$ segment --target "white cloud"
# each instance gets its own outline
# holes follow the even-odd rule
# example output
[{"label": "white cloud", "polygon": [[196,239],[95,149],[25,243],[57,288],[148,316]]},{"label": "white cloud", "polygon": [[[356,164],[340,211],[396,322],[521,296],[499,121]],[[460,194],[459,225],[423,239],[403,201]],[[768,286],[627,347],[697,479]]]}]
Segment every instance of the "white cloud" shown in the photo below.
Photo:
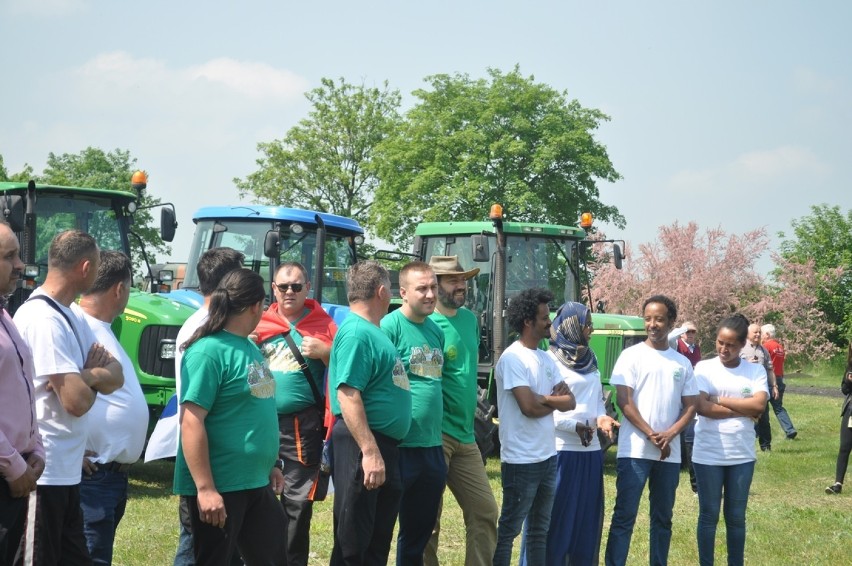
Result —
[{"label": "white cloud", "polygon": [[281,98],[288,99],[299,95],[306,90],[308,84],[306,80],[286,70],[279,70],[262,63],[242,62],[228,58],[218,58],[196,67],[187,70],[185,74],[192,79],[205,79],[211,82],[221,84],[235,91],[254,99],[265,98]]}]

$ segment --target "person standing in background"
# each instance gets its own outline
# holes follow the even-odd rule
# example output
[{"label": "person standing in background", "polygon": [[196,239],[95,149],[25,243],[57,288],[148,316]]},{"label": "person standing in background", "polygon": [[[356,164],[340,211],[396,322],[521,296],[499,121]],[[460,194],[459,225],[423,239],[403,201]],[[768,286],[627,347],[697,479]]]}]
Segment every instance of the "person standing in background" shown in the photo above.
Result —
[{"label": "person standing in background", "polygon": [[[697,339],[697,327],[692,321],[686,321],[681,327],[684,331],[677,341],[676,346],[676,350],[690,361],[693,367],[701,360],[701,351]],[[697,417],[697,413],[696,416],[689,424],[680,436],[682,455],[681,469],[685,469],[689,472],[691,490],[697,495],[697,484],[692,463],[692,455],[694,443],[694,433]]]},{"label": "person standing in background", "polygon": [[852,341],[849,343],[845,373],[841,383],[841,391],[845,396],[844,402],[841,411],[840,443],[836,466],[835,483],[824,490],[828,494],[840,494],[847,469],[849,457],[852,450]]},{"label": "person standing in background", "polygon": [[770,324],[766,324],[761,327],[763,345],[769,353],[771,359],[777,386],[776,396],[771,397],[769,401],[776,416],[788,440],[792,440],[796,438],[798,433],[792,422],[787,410],[783,407],[783,398],[786,387],[784,379],[784,366],[786,355],[783,345],[776,339],[776,329],[774,325]]},{"label": "person standing in background", "polygon": [[[773,368],[769,353],[761,344],[761,327],[757,324],[751,324],[748,328],[748,338],[740,353],[740,357],[748,362],[760,364],[766,371],[770,399],[778,392]],[[772,437],[769,416],[769,399],[767,405],[755,425],[755,430],[761,451],[770,451]]]}]

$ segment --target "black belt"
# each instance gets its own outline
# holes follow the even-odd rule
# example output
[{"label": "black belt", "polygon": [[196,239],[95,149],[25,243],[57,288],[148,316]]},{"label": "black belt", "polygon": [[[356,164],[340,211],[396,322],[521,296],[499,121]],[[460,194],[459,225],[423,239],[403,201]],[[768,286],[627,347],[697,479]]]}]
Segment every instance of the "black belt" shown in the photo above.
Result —
[{"label": "black belt", "polygon": [[103,463],[96,463],[99,470],[121,473],[128,473],[133,465],[132,463],[121,463],[114,461],[113,462]]}]

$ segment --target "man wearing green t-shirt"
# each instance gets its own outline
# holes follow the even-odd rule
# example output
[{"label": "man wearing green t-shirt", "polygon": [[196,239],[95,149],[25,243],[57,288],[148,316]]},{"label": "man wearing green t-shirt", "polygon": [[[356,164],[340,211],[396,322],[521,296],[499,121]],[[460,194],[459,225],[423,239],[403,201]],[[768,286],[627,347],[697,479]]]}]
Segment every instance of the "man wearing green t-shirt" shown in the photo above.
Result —
[{"label": "man wearing green t-shirt", "polygon": [[[466,532],[465,565],[491,565],[496,543],[496,528],[498,509],[474,435],[474,423],[478,392],[477,373],[479,338],[479,326],[475,315],[465,307],[467,282],[479,273],[479,269],[464,270],[456,256],[433,256],[429,263],[438,279],[438,300],[435,311],[430,317],[443,331],[445,339],[443,377],[443,419],[442,426],[443,454],[448,468],[447,486],[455,497],[463,513]],[[439,517],[425,554],[425,562],[430,566],[438,566],[437,553],[440,525],[440,508]]]},{"label": "man wearing green t-shirt", "polygon": [[381,328],[394,344],[407,372],[411,390],[412,410],[410,430],[400,445],[400,471],[403,487],[399,516],[399,531],[397,543],[397,565],[423,565],[424,552],[436,522],[446,479],[447,468],[443,453],[441,428],[443,411],[442,384],[444,335],[436,323],[427,317],[434,312],[437,296],[437,279],[431,267],[423,261],[414,261],[404,266],[399,273],[400,294],[403,306],[381,319]]},{"label": "man wearing green t-shirt", "polygon": [[379,327],[382,317],[387,313],[391,297],[390,279],[387,270],[375,261],[364,261],[351,266],[347,273],[347,292],[351,311],[339,328],[332,346],[329,367],[329,397],[332,413],[338,418],[332,431],[334,500],[334,542],[330,565],[387,563],[393,530],[399,510],[402,487],[399,465],[399,444],[407,435],[411,424],[412,404],[408,376],[394,345]]},{"label": "man wearing green t-shirt", "polygon": [[[332,319],[315,300],[306,299],[311,287],[305,267],[296,262],[282,262],[277,269],[272,284],[275,301],[264,313],[254,334],[277,384],[275,396],[280,435],[279,456],[282,462],[285,486],[280,498],[287,517],[287,565],[292,566],[307,566],[310,548],[310,524],[312,516],[313,497],[322,452],[325,400],[323,379],[329,359],[332,340],[337,328]],[[301,360],[294,352],[285,336],[289,334]],[[301,367],[302,360],[308,366],[304,372]]]}]

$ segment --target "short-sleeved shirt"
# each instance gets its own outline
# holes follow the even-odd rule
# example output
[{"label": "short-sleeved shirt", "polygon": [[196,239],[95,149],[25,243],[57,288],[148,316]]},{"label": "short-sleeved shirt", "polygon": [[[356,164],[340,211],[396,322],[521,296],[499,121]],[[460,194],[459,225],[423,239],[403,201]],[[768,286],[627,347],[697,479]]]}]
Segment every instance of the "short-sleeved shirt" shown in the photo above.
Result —
[{"label": "short-sleeved shirt", "polygon": [[132,362],[113,333],[110,324],[94,317],[83,311],[84,318],[98,341],[121,364],[124,380],[122,387],[107,395],[97,395],[94,403],[89,412],[90,424],[86,448],[96,453],[91,459],[98,463],[116,462],[123,463],[135,463],[139,458],[144,447],[148,426],[149,410]]},{"label": "short-sleeved shirt", "polygon": [[[193,403],[208,411],[204,424],[207,432],[210,464],[216,489],[221,493],[259,488],[269,484],[269,475],[278,456],[279,438],[278,421],[275,406],[275,382],[257,346],[248,339],[223,330],[194,342],[185,352],[182,361],[181,404]],[[197,490],[186,463],[181,440],[175,468],[174,493],[181,495],[196,495]]]},{"label": "short-sleeved shirt", "polygon": [[414,322],[405,317],[400,308],[383,317],[381,321],[381,329],[395,345],[399,356],[408,373],[412,406],[411,426],[407,435],[399,445],[403,448],[442,446],[442,431],[443,409],[442,386],[444,335],[436,323],[427,317],[422,323]]},{"label": "short-sleeved shirt", "polygon": [[340,326],[334,340],[330,356],[329,373],[330,406],[333,414],[338,417],[342,415],[337,393],[339,385],[346,385],[360,391],[369,428],[400,441],[408,434],[411,422],[412,403],[408,375],[394,345],[379,327],[355,313],[350,313]]},{"label": "short-sleeved shirt", "polygon": [[556,455],[554,421],[551,413],[541,417],[527,417],[522,413],[512,390],[517,387],[528,387],[534,394],[549,395],[556,384],[561,379],[559,370],[554,360],[543,350],[526,348],[520,341],[516,341],[506,348],[495,368],[500,419],[499,435],[501,444],[501,461],[512,464],[528,464],[541,462]]},{"label": "short-sleeved shirt", "polygon": [[474,430],[474,421],[478,392],[477,377],[479,337],[479,326],[475,315],[467,308],[459,308],[454,317],[448,317],[436,310],[430,317],[444,332],[444,361],[442,387],[443,397],[443,415],[442,432],[462,443],[471,443],[475,441]]},{"label": "short-sleeved shirt", "polygon": [[[276,402],[277,412],[282,415],[294,413],[316,404],[313,392],[305,374],[300,368],[299,364],[287,343],[286,339],[279,335],[263,342],[259,347],[267,361],[276,383]],[[317,391],[322,393],[325,366],[321,360],[306,357],[305,361],[313,378]],[[303,337],[298,331],[296,327],[291,327],[290,334],[297,348],[301,347]]]},{"label": "short-sleeved shirt", "polygon": [[[756,460],[754,425],[751,419],[745,416],[716,419],[700,415],[695,430],[693,454],[693,462],[708,465],[734,465]],[[699,390],[713,396],[736,398],[748,398],[761,391],[768,395],[767,378],[764,368],[759,364],[743,361],[735,368],[724,367],[718,357],[700,362],[695,366],[695,374]]]},{"label": "short-sleeved shirt", "polygon": [[[692,366],[688,359],[671,348],[658,350],[643,342],[623,350],[616,362],[610,381],[611,385],[624,385],[633,389],[633,401],[640,414],[654,431],[665,431],[677,421],[683,410],[682,398],[698,394]],[[660,460],[660,450],[638,429],[626,417],[622,420],[618,443],[618,457]],[[681,462],[680,441],[670,443],[671,453],[665,462],[676,463]]]},{"label": "short-sleeved shirt", "polygon": [[[19,308],[14,317],[15,324],[32,351],[35,370],[34,382],[37,419],[46,454],[45,469],[37,484],[59,486],[76,485],[81,482],[81,469],[89,425],[89,413],[76,417],[66,411],[54,391],[47,389],[50,375],[74,373],[81,373],[88,353],[96,339],[82,317],[82,312],[75,304],[70,308],[53,301],[66,316],[68,321],[45,301],[30,299]],[[40,288],[33,295],[45,294]]]}]

